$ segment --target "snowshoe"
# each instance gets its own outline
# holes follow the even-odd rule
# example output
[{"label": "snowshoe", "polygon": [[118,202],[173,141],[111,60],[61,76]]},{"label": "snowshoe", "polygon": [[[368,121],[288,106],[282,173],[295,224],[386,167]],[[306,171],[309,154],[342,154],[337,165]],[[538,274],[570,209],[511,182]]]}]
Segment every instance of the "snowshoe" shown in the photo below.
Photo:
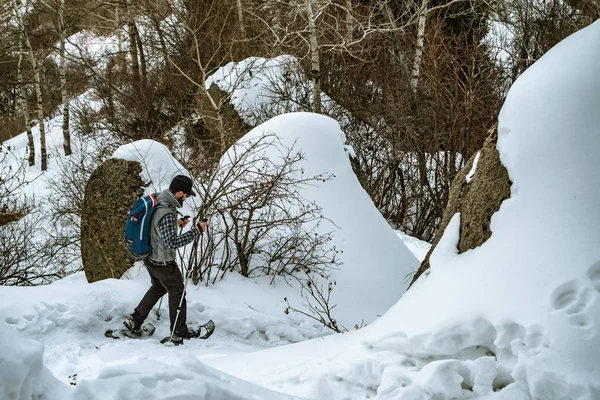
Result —
[{"label": "snowshoe", "polygon": [[185,334],[181,335],[176,335],[168,336],[161,340],[161,344],[171,343],[176,346],[183,344],[183,340],[186,339],[198,338],[199,339],[207,339],[213,334],[215,329],[214,321],[210,320],[196,329],[189,329]]},{"label": "snowshoe", "polygon": [[[111,338],[116,339],[120,339],[125,337],[134,339],[141,338],[145,336],[151,336],[154,334],[155,328],[153,324],[149,323],[145,323],[139,328],[133,330],[127,329],[110,329],[105,332],[105,336]],[[123,323],[127,326],[125,322]]]}]

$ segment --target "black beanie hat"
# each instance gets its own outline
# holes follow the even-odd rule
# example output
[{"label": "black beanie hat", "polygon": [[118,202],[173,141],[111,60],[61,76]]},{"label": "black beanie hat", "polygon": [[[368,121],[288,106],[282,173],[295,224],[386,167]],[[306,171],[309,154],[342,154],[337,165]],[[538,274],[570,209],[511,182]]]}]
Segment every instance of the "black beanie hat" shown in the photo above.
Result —
[{"label": "black beanie hat", "polygon": [[193,183],[192,179],[187,176],[183,175],[176,175],[171,182],[170,187],[171,192],[175,193],[179,191],[183,191],[185,193],[189,196],[196,196],[196,193],[192,189]]}]

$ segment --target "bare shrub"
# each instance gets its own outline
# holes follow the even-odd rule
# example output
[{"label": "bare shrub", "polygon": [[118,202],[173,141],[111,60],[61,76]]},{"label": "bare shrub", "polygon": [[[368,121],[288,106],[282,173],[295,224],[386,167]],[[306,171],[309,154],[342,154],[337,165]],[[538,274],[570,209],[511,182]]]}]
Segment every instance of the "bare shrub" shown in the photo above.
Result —
[{"label": "bare shrub", "polygon": [[299,164],[304,155],[285,145],[274,135],[268,134],[235,144],[226,154],[218,167],[206,171],[199,177],[204,195],[203,203],[197,217],[210,216],[211,226],[206,243],[200,243],[200,249],[191,263],[197,272],[196,281],[216,281],[229,271],[238,271],[244,276],[289,276],[305,270],[317,271],[324,275],[341,264],[336,255],[340,252],[331,245],[331,233],[325,230],[325,224],[333,224],[322,215],[321,209],[316,203],[306,200],[302,194],[303,187],[331,179],[332,175],[305,176]]},{"label": "bare shrub", "polygon": [[40,228],[43,222],[42,214],[35,207],[29,206],[26,209],[29,214],[20,220],[4,225],[0,231],[0,285],[20,285],[29,286],[47,283],[63,275],[49,265],[55,254],[53,246],[48,245]]},{"label": "bare shrub", "polygon": [[53,250],[44,240],[42,229],[42,215],[31,199],[24,200],[19,194],[19,190],[28,184],[25,173],[28,160],[20,158],[9,146],[1,146],[0,152],[0,285],[33,285],[45,283],[57,275],[54,271],[46,266],[53,255]]},{"label": "bare shrub", "polygon": [[[337,321],[333,316],[332,312],[335,307],[331,302],[331,294],[336,284],[336,281],[327,281],[327,288],[316,278],[311,271],[305,270],[305,279],[299,280],[301,284],[301,293],[308,306],[308,310],[304,310],[297,308],[290,304],[288,298],[283,298],[287,306],[284,310],[285,315],[294,312],[306,316],[318,322],[337,333],[347,332],[349,330],[342,325],[338,325]],[[321,276],[321,278],[327,279],[327,276]]]}]

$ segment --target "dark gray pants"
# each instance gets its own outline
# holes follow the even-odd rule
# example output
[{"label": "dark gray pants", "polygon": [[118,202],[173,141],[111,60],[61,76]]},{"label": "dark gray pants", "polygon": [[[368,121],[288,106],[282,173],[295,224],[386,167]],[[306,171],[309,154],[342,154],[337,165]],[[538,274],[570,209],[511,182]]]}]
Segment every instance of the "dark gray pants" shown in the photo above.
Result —
[{"label": "dark gray pants", "polygon": [[[159,266],[154,264],[149,260],[145,258],[144,263],[151,277],[151,286],[142,299],[132,315],[133,319],[141,325],[147,317],[154,306],[162,296],[168,293],[169,304],[170,330],[172,332],[180,302],[184,289],[184,285],[181,273],[174,261],[164,266]],[[186,317],[186,298],[184,296],[176,326],[175,333],[180,334],[187,332]]]}]

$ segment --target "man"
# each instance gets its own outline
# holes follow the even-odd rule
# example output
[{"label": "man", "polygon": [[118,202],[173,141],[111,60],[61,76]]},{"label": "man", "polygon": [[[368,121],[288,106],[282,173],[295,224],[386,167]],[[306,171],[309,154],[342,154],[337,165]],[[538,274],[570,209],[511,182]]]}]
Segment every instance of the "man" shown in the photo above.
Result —
[{"label": "man", "polygon": [[[200,331],[189,329],[186,324],[186,300],[184,294],[184,285],[181,273],[176,263],[176,249],[187,245],[206,230],[206,222],[200,222],[192,229],[178,236],[177,226],[184,228],[190,219],[176,219],[177,208],[180,208],[187,197],[197,195],[192,191],[193,180],[185,175],[177,175],[173,179],[168,190],[161,192],[157,197],[157,205],[152,217],[150,231],[151,251],[147,258],[143,261],[151,277],[151,286],[131,315],[124,321],[124,325],[133,333],[137,335],[141,334],[141,326],[154,306],[163,295],[168,292],[170,324],[170,332],[173,332],[172,342],[176,344],[182,344],[184,339],[188,339],[200,336]],[[178,317],[177,313],[182,296],[184,295]]]}]

